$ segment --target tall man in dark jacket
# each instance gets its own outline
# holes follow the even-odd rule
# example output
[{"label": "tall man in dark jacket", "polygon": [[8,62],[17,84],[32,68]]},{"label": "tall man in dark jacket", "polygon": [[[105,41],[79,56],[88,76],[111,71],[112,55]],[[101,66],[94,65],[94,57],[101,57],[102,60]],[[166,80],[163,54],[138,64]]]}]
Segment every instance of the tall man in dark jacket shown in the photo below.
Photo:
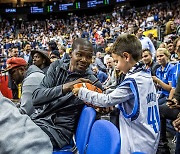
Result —
[{"label": "tall man in dark jacket", "polygon": [[[35,112],[31,117],[37,125],[41,127],[47,134],[50,138],[54,148],[61,148],[66,145],[69,144],[73,134],[75,131],[79,116],[84,105],[83,101],[75,97],[72,93],[72,89],[74,84],[81,82],[92,82],[96,80],[96,79],[92,72],[88,68],[91,62],[93,54],[93,48],[91,43],[85,39],[79,38],[73,42],[72,49],[72,53],[70,54],[71,60],[58,60],[51,64],[48,70],[46,75],[38,88],[34,91],[33,96],[33,104],[35,107]],[[101,88],[101,84],[99,82],[97,86]]]}]

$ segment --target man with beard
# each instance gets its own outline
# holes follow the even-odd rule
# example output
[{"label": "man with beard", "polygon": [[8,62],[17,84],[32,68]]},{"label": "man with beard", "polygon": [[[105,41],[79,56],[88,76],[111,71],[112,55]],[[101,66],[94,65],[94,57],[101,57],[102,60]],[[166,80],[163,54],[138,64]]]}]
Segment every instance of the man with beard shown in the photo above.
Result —
[{"label": "man with beard", "polygon": [[27,70],[27,63],[23,58],[17,57],[13,57],[7,60],[7,67],[4,72],[7,71],[9,72],[11,79],[15,85],[22,84],[22,88],[21,89],[22,93],[20,99],[20,107],[19,109],[22,114],[26,114],[31,115],[33,112],[34,108],[32,102],[32,92],[35,90],[42,80],[44,76],[44,72],[34,65],[31,65]]},{"label": "man with beard", "polygon": [[32,64],[32,60],[31,51],[31,45],[30,44],[26,44],[26,46],[25,46],[23,54],[19,57],[22,57],[24,60],[25,58],[25,60],[30,66]]},{"label": "man with beard", "polygon": [[[13,57],[7,60],[7,68],[4,70],[10,72],[12,80],[17,84],[22,83],[22,89],[21,104],[19,110],[16,108],[15,104],[5,97],[4,98],[0,91],[0,121],[1,125],[0,130],[0,153],[17,154],[23,153],[24,154],[34,153],[43,154],[52,154],[52,149],[53,151],[52,145],[48,136],[36,125],[34,123],[26,114],[30,115],[33,109],[32,104],[32,92],[37,83],[41,81],[44,76],[40,69],[33,65],[27,70],[26,68],[27,64],[23,58]],[[37,68],[36,71],[35,72],[35,68]],[[37,69],[39,69],[39,73],[38,71]]]},{"label": "man with beard", "polygon": [[150,50],[148,49],[144,49],[142,52],[142,59],[146,67],[146,69],[150,69],[151,71],[151,75],[155,76],[156,75],[156,71],[159,66],[160,68],[160,66],[157,62],[153,61],[152,56],[152,54]]},{"label": "man with beard", "polygon": [[172,40],[169,40],[167,43],[167,48],[171,55],[170,57],[170,61],[174,61],[176,63],[178,60],[178,56],[176,52],[175,54],[175,48]]},{"label": "man with beard", "polygon": [[155,57],[156,51],[154,46],[151,40],[150,39],[150,38],[143,36],[143,29],[139,27],[134,27],[134,33],[140,41],[142,45],[142,49],[149,49],[151,52],[153,60]]},{"label": "man with beard", "polygon": [[[73,85],[77,83],[84,82],[92,82],[96,80],[96,79],[92,72],[89,68],[89,66],[92,60],[93,52],[93,48],[91,43],[85,39],[79,38],[73,41],[72,47],[72,51],[70,55],[70,60],[58,60],[51,64],[46,74],[39,87],[34,91],[33,96],[33,105],[35,106],[35,110],[31,117],[36,124],[41,127],[50,138],[54,148],[61,148],[66,145],[70,143],[72,136],[75,131],[79,116],[81,112],[84,105],[84,102],[77,98],[72,94]],[[96,85],[100,88],[102,88],[99,81]]]}]

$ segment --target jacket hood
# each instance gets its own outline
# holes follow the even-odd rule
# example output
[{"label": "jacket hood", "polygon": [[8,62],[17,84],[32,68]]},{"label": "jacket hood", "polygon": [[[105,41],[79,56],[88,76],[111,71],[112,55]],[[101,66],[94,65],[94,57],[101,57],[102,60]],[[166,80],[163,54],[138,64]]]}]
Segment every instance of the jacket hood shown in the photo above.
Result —
[{"label": "jacket hood", "polygon": [[35,65],[31,65],[28,69],[25,76],[26,76],[26,77],[35,72],[39,72],[44,74],[44,72],[39,68]]}]

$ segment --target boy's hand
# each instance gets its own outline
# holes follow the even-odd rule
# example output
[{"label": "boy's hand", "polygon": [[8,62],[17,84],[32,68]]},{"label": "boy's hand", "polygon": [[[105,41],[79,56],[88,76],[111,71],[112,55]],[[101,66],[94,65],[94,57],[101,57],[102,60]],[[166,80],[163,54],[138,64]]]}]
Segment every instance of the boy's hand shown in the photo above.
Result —
[{"label": "boy's hand", "polygon": [[72,91],[75,96],[79,96],[78,95],[80,88],[74,88]]}]

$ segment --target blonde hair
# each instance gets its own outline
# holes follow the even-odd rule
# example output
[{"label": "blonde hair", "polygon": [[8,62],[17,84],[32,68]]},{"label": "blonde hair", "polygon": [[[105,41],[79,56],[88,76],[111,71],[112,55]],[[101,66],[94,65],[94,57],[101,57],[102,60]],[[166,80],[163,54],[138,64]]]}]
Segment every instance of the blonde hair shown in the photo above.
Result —
[{"label": "blonde hair", "polygon": [[170,58],[170,54],[168,50],[165,48],[158,48],[156,52],[157,54],[158,51],[162,51],[164,54],[165,55],[169,58]]},{"label": "blonde hair", "polygon": [[105,53],[110,54],[111,53],[110,48],[112,48],[108,46],[108,47],[105,48]]},{"label": "blonde hair", "polygon": [[177,44],[180,40],[180,37],[178,37],[178,39],[177,37],[173,43],[175,50],[177,50],[178,46],[177,48]]},{"label": "blonde hair", "polygon": [[174,30],[175,29],[171,29],[171,24],[173,23],[174,25],[174,22],[173,21],[169,21],[166,23],[165,34],[166,35],[171,34]]},{"label": "blonde hair", "polygon": [[58,45],[58,49],[64,51],[62,52],[66,52],[66,48],[62,45]]},{"label": "blonde hair", "polygon": [[167,48],[167,44],[164,42],[162,42],[159,46],[159,48]]}]

